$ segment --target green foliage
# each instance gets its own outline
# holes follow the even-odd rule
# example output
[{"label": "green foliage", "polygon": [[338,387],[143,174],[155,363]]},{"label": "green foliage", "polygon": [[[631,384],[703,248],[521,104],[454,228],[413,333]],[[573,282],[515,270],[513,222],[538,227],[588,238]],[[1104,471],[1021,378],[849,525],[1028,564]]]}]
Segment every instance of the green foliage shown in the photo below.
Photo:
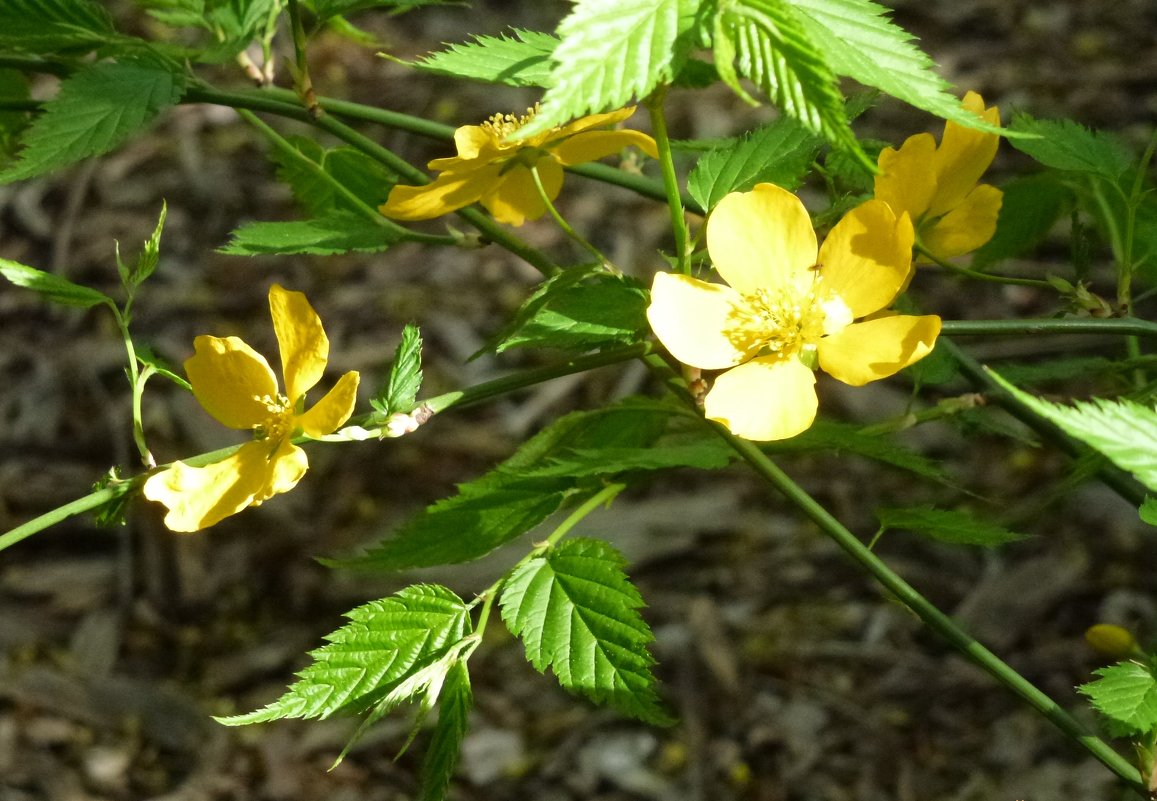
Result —
[{"label": "green foliage", "polygon": [[548,87],[553,65],[552,56],[560,41],[550,34],[522,29],[513,29],[514,38],[503,35],[497,37],[476,35],[473,42],[449,45],[449,49],[428,55],[412,65],[419,70],[449,77],[460,77],[516,87]]},{"label": "green foliage", "polygon": [[566,541],[517,567],[503,586],[501,600],[502,616],[511,632],[522,639],[529,662],[542,673],[550,666],[562,687],[656,726],[674,722],[661,706],[651,668],[654,662],[647,649],[654,636],[638,611],[644,602],[623,571],[625,560],[607,542],[578,538]]},{"label": "green foliage", "polygon": [[739,86],[738,75],[747,77],[786,114],[800,122],[807,128],[866,161],[850,128],[835,75],[829,67],[824,55],[809,38],[794,7],[785,0],[723,0],[718,5],[714,25],[715,64],[722,80],[748,102],[756,102]]},{"label": "green foliage", "polygon": [[689,193],[705,209],[710,210],[726,194],[736,191],[747,191],[760,182],[770,182],[792,190],[799,185],[819,150],[820,142],[799,123],[790,118],[781,118],[713,150],[701,157],[688,177],[687,186]]},{"label": "green foliage", "polygon": [[807,431],[791,439],[767,444],[763,448],[770,453],[804,453],[820,451],[833,451],[839,454],[850,453],[895,467],[934,481],[947,483],[948,478],[939,463],[903,447],[884,435],[865,433],[856,425],[820,419],[816,421]]},{"label": "green foliage", "polygon": [[982,269],[999,261],[1029,252],[1043,240],[1072,203],[1072,192],[1055,174],[1043,173],[1014,180],[1002,187],[1003,199],[994,236],[973,255],[972,269]]},{"label": "green foliage", "polygon": [[646,448],[656,441],[667,425],[669,411],[655,406],[640,406],[624,403],[596,411],[572,413],[561,418],[522,445],[511,457],[480,479],[458,486],[458,495],[436,503],[402,526],[392,537],[352,559],[327,561],[330,565],[387,571],[471,561],[522,535],[547,519],[570,497],[584,498],[602,485],[573,476],[540,476],[536,472],[556,459],[574,458],[575,452]]},{"label": "green foliage", "polygon": [[[12,110],[14,111],[0,111],[0,164],[7,162],[15,151],[21,134],[29,123],[30,117],[26,111]],[[0,68],[0,101],[26,101],[30,99],[29,84],[27,77],[17,70]]]},{"label": "green foliage", "polygon": [[973,514],[948,510],[936,509],[929,506],[900,508],[880,508],[875,511],[882,530],[904,529],[938,541],[952,544],[993,547],[1024,539],[1025,535],[1013,532],[1003,527],[977,519]]},{"label": "green foliage", "polygon": [[671,81],[684,62],[693,43],[693,28],[703,0],[579,0],[557,29],[560,41],[553,54],[555,65],[547,82],[548,86],[536,118],[517,132],[520,138],[543,132],[582,115],[614,109],[627,105],[633,97],[644,98],[662,83]]},{"label": "green foliage", "polygon": [[386,699],[389,694],[442,660],[472,631],[469,614],[462,600],[450,590],[436,585],[412,585],[389,597],[357,607],[345,615],[352,621],[326,637],[328,644],[311,652],[313,663],[298,673],[299,679],[277,700],[254,712],[215,719],[226,725],[237,726],[285,718],[325,718],[337,712],[363,712]]},{"label": "green foliage", "polygon": [[[335,189],[335,184],[343,187],[369,207],[375,209],[386,201],[397,177],[378,162],[357,149],[350,147],[326,149],[313,140],[302,137],[287,138],[298,153],[322,171],[323,175],[302,160],[278,148],[271,150],[271,156],[278,166],[277,177],[290,187],[298,203],[313,217],[324,217],[335,211],[355,212],[360,211],[350,199]],[[327,181],[325,174],[334,180]]]},{"label": "green foliage", "polygon": [[62,305],[87,308],[102,304],[115,308],[115,304],[113,300],[99,291],[73,283],[64,278],[5,259],[0,259],[0,274],[13,284],[29,289],[43,296],[48,300]]},{"label": "green foliage", "polygon": [[1012,145],[1045,166],[1060,170],[1094,174],[1114,182],[1131,165],[1131,158],[1119,140],[1109,134],[1090,130],[1071,120],[1038,120],[1023,112],[1015,115],[1010,125],[1011,131],[1031,134],[1038,138],[1017,138],[1009,140]]},{"label": "green foliage", "polygon": [[1019,400],[1038,414],[1054,423],[1071,436],[1094,448],[1119,467],[1129,472],[1150,490],[1157,490],[1157,411],[1130,400],[1109,401],[1097,397],[1088,402],[1078,402],[1070,407],[1044,401],[1017,389],[993,372],[992,376]]},{"label": "green foliage", "polygon": [[118,245],[116,258],[118,270],[122,283],[128,291],[131,296],[135,289],[152,275],[159,261],[160,247],[160,242],[167,214],[167,203],[163,202],[157,224],[153,232],[145,242],[135,264],[130,267],[121,260]]},{"label": "green foliage", "polygon": [[58,96],[44,104],[43,112],[27,129],[18,162],[0,173],[0,184],[33,177],[111,150],[144,128],[161,110],[177,101],[184,90],[184,77],[151,60],[104,61],[84,68],[62,82]]},{"label": "green foliage", "polygon": [[422,339],[418,327],[408,323],[403,330],[401,340],[396,350],[393,362],[385,385],[375,398],[371,399],[372,406],[383,414],[408,413],[413,409],[423,380],[422,363]]},{"label": "green foliage", "polygon": [[482,351],[502,352],[510,348],[527,346],[582,351],[643,341],[649,331],[646,313],[648,298],[646,290],[634,279],[607,273],[598,265],[586,269],[575,268],[563,272],[540,285],[509,322]]},{"label": "green foliage", "polygon": [[275,254],[295,254],[330,255],[352,251],[363,252],[381,252],[399,240],[395,230],[378,224],[360,215],[336,211],[316,219],[301,221],[248,223],[232,232],[230,242],[219,250],[224,254],[249,256]]},{"label": "green foliage", "polygon": [[934,72],[934,65],[929,57],[913,43],[913,37],[886,17],[888,9],[870,0],[792,0],[804,30],[815,48],[822,53],[826,63],[837,75],[850,78],[940,117],[971,127],[990,129],[987,125],[963,108],[958,100],[947,92],[948,84]]},{"label": "green foliage", "polygon": [[1142,521],[1151,526],[1157,526],[1157,497],[1147,495],[1143,503],[1139,509],[1139,516]]},{"label": "green foliage", "polygon": [[1157,678],[1150,667],[1137,662],[1129,661],[1098,669],[1093,672],[1100,679],[1080,686],[1077,690],[1087,696],[1094,707],[1108,719],[1110,731],[1117,736],[1142,735],[1157,729]]},{"label": "green foliage", "polygon": [[105,8],[94,0],[1,0],[0,5],[0,48],[35,53],[47,53],[67,49],[75,51],[102,47],[117,39],[111,17]]},{"label": "green foliage", "polygon": [[418,801],[444,801],[459,755],[461,744],[468,729],[469,714],[473,706],[473,698],[468,669],[463,661],[454,661],[445,677],[438,700],[439,715],[422,765],[422,786]]}]

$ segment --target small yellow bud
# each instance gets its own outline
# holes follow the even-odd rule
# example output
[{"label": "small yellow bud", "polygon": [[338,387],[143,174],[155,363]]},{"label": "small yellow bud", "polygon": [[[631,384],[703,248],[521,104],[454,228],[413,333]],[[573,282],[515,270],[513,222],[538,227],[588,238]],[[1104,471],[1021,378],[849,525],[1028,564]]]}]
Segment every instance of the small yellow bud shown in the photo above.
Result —
[{"label": "small yellow bud", "polygon": [[1111,624],[1100,623],[1090,627],[1085,633],[1085,639],[1092,648],[1102,655],[1115,658],[1123,658],[1133,655],[1140,650],[1133,635],[1123,627]]}]

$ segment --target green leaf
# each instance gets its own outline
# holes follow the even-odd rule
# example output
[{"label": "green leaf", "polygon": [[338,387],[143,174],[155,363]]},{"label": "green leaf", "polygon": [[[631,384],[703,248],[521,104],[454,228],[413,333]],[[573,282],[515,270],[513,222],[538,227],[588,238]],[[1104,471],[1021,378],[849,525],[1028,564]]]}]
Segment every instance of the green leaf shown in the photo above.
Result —
[{"label": "green leaf", "polygon": [[156,227],[144,244],[134,267],[130,268],[121,261],[119,254],[119,243],[117,250],[117,258],[118,270],[123,284],[130,293],[153,274],[159,261],[160,242],[167,214],[167,202],[162,201],[162,207]]},{"label": "green leaf", "polygon": [[408,323],[403,330],[401,340],[397,348],[387,381],[377,398],[371,400],[371,404],[384,414],[407,413],[413,409],[423,379],[422,364],[422,339],[418,327]]},{"label": "green leaf", "polygon": [[818,420],[808,430],[794,438],[764,445],[763,449],[770,453],[802,453],[834,450],[837,454],[850,453],[890,465],[938,482],[947,482],[948,478],[940,464],[900,445],[884,435],[863,433],[858,426],[839,422]]},{"label": "green leaf", "polygon": [[974,254],[972,269],[983,269],[991,264],[1029,252],[1043,240],[1072,203],[1072,191],[1054,175],[1045,173],[1014,180],[1002,187],[1003,198],[994,236]]},{"label": "green leaf", "polygon": [[1090,130],[1071,120],[1038,120],[1023,112],[1014,115],[1010,130],[1034,135],[1039,138],[1024,137],[1010,140],[1012,145],[1045,166],[1060,170],[1095,174],[1114,182],[1133,162],[1126,149],[1117,138],[1107,133]]},{"label": "green leaf", "polygon": [[[523,346],[583,351],[641,341],[649,330],[646,314],[648,299],[647,291],[634,279],[593,271],[569,270],[541,286],[516,314],[513,322],[498,335],[496,343],[489,346],[499,353],[511,348]],[[585,278],[585,284],[576,282]]]},{"label": "green leaf", "polygon": [[799,15],[787,0],[727,0],[718,6],[715,28],[715,64],[724,82],[740,95],[751,102],[738,83],[736,73],[747,77],[785,113],[811,131],[822,135],[834,144],[853,153],[860,153],[859,146],[850,128],[835,75],[828,66],[825,56],[810,39]]},{"label": "green leaf", "polygon": [[770,182],[791,190],[797,188],[819,150],[820,141],[795,120],[784,117],[770,124],[757,129],[726,146],[711,151],[699,159],[688,177],[687,184],[689,193],[705,209],[710,210],[727,193],[749,190],[758,183]]},{"label": "green leaf", "polygon": [[579,0],[558,28],[560,41],[553,54],[556,64],[547,82],[549,86],[534,119],[516,133],[519,138],[529,137],[589,113],[616,109],[627,105],[633,97],[644,98],[662,83],[671,81],[685,60],[693,43],[691,33],[703,0]]},{"label": "green leaf", "polygon": [[412,64],[416,69],[450,77],[459,77],[516,87],[548,87],[553,64],[552,55],[559,43],[558,39],[550,34],[521,29],[512,29],[515,37],[475,35],[473,42],[449,45],[449,49],[431,54]]},{"label": "green leaf", "polygon": [[479,479],[459,486],[457,495],[434,504],[406,523],[389,538],[356,557],[343,560],[322,560],[328,566],[389,571],[464,562],[479,558],[541,524],[570,497],[582,497],[599,488],[597,484],[566,476],[535,476],[535,471],[557,456],[575,451],[613,449],[644,449],[652,444],[664,430],[671,412],[666,408],[638,407],[628,402],[591,412],[578,412],[563,416],[522,445],[510,458]]},{"label": "green leaf", "polygon": [[935,73],[933,61],[913,42],[914,37],[887,18],[888,9],[870,0],[791,0],[814,47],[824,54],[825,61],[837,75],[848,77],[938,116],[967,126],[996,131],[963,108],[959,100],[947,92],[948,84]]},{"label": "green leaf", "polygon": [[115,304],[112,299],[97,290],[76,284],[61,277],[5,259],[0,259],[0,274],[13,284],[29,289],[42,295],[48,300],[62,305],[87,308],[102,304],[108,304],[115,309]]},{"label": "green leaf", "polygon": [[1157,679],[1150,668],[1138,663],[1130,661],[1094,670],[1094,674],[1102,678],[1080,686],[1078,691],[1089,697],[1093,706],[1111,721],[1110,729],[1117,735],[1143,735],[1157,728]]},{"label": "green leaf", "polygon": [[939,541],[952,544],[992,547],[1024,539],[1026,535],[1010,531],[1000,526],[977,519],[973,514],[947,510],[935,509],[929,506],[900,508],[880,508],[875,511],[882,530],[901,529],[908,530]]},{"label": "green leaf", "polygon": [[[313,140],[305,137],[288,137],[291,144],[303,155],[372,209],[384,203],[396,181],[396,176],[378,162],[351,146],[327,150]],[[274,148],[270,156],[278,165],[277,178],[290,186],[296,200],[312,217],[324,217],[334,211],[359,211],[351,201],[336,192],[333,184],[281,149]]]},{"label": "green leaf", "polygon": [[1101,453],[1119,467],[1129,472],[1150,490],[1157,490],[1157,411],[1129,400],[1112,402],[1096,397],[1090,402],[1076,402],[1070,407],[1044,401],[1017,389],[993,371],[989,370],[990,375],[1014,396],[1038,414],[1054,423],[1069,435],[1085,443]]},{"label": "green leaf", "polygon": [[44,104],[42,114],[29,126],[24,139],[25,146],[14,165],[0,173],[0,184],[30,178],[112,150],[152,121],[162,109],[176,102],[184,91],[183,77],[146,60],[101,62],[81,70],[62,82],[57,96]]},{"label": "green leaf", "polygon": [[1142,521],[1151,526],[1157,526],[1157,497],[1147,495],[1139,510],[1139,515]]},{"label": "green leaf", "polygon": [[109,12],[99,3],[92,0],[0,0],[0,47],[35,53],[48,53],[63,49],[98,48],[117,38]]},{"label": "green leaf", "polygon": [[345,212],[332,212],[327,216],[316,219],[300,221],[250,223],[233,231],[231,241],[219,250],[224,254],[249,256],[273,254],[296,254],[329,255],[352,251],[363,252],[378,252],[386,249],[398,240],[394,232],[361,216]]},{"label": "green leaf", "polygon": [[572,477],[609,476],[630,472],[659,470],[684,467],[708,470],[726,467],[735,459],[735,452],[719,438],[710,436],[697,442],[656,443],[644,449],[628,448],[568,449],[551,458],[541,467],[531,470],[530,474],[535,477],[568,476]]},{"label": "green leaf", "polygon": [[488,481],[461,485],[457,496],[439,501],[397,530],[394,535],[355,559],[324,562],[330,566],[387,571],[460,563],[477,559],[534,528],[559,509],[568,494],[570,483],[562,479],[542,479],[495,486]]},{"label": "green leaf", "polygon": [[568,540],[516,568],[504,584],[500,601],[502,616],[511,632],[522,639],[529,663],[542,673],[550,666],[562,687],[648,723],[667,726],[674,721],[661,705],[651,667],[655,662],[647,650],[654,637],[638,610],[645,603],[622,569],[626,560],[606,542],[579,538]]},{"label": "green leaf", "polygon": [[326,636],[328,644],[311,652],[314,662],[298,673],[299,679],[277,700],[254,712],[215,719],[224,725],[235,726],[286,718],[325,718],[337,712],[362,712],[381,701],[405,681],[437,662],[471,631],[470,617],[464,602],[452,591],[438,585],[415,585],[404,589],[390,597],[366,604],[347,613],[350,623]]},{"label": "green leaf", "polygon": [[468,730],[469,714],[473,706],[473,698],[468,669],[462,661],[456,661],[447,673],[438,701],[439,714],[438,721],[431,738],[421,770],[421,790],[417,801],[444,801],[459,758],[461,745]]},{"label": "green leaf", "polygon": [[206,17],[205,0],[136,0],[137,5],[144,7],[149,15],[161,22],[172,27],[188,27],[211,28],[210,24]]}]

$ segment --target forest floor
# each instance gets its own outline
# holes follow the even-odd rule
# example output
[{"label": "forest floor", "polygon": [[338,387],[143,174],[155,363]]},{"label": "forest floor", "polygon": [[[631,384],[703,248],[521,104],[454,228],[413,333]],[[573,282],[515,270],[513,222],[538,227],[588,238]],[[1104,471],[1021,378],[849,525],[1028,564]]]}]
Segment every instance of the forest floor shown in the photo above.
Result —
[{"label": "forest floor", "polygon": [[[487,405],[449,413],[402,440],[312,448],[310,472],[295,491],[192,537],[168,533],[156,506],[138,501],[123,527],[102,530],[77,517],[0,554],[0,801],[319,801],[389,801],[414,797],[424,738],[397,760],[410,720],[396,715],[374,727],[338,769],[327,771],[357,723],[345,718],[225,729],[209,717],[252,709],[274,699],[348,609],[418,580],[441,582],[469,598],[525,551],[526,541],[471,565],[393,577],[329,570],[314,560],[375,543],[409,515],[487,470],[554,416],[653,388],[641,367],[623,366],[556,381]],[[583,531],[612,539],[645,597],[665,699],[681,721],[669,730],[646,727],[570,697],[526,664],[519,644],[496,629],[471,661],[476,705],[451,798],[493,801],[728,801],[1045,801],[1119,798],[1112,775],[897,604],[796,511],[737,468],[713,474],[672,472],[587,519]],[[135,329],[163,357],[180,364],[198,333],[237,334],[265,354],[275,351],[265,299],[271,282],[306,292],[328,328],[334,373],[360,369],[365,388],[378,386],[406,321],[420,324],[426,343],[426,395],[472,385],[528,362],[519,354],[466,361],[532,290],[538,273],[498,248],[431,252],[407,245],[373,256],[247,259],[214,252],[240,223],[299,215],[256,134],[227,109],[189,104],[111,155],[45,179],[0,188],[0,255],[115,293],[114,240],[130,254],[153,228],[163,198],[169,207],[160,268],[137,302]],[[1106,619],[1157,633],[1157,543],[1129,505],[1095,482],[1058,486],[1072,466],[1060,453],[1025,441],[938,423],[906,433],[905,443],[941,463],[959,489],[914,482],[910,475],[853,457],[809,454],[782,459],[783,466],[852,530],[869,538],[877,506],[959,503],[1035,536],[1004,549],[978,552],[890,533],[877,547],[881,557],[997,653],[1092,727],[1097,723],[1074,689],[1102,662],[1082,642],[1085,628]],[[977,89],[1008,118],[1013,107],[1115,131],[1139,151],[1157,120],[1157,14],[1148,0],[1115,3],[895,2],[897,22],[915,33],[959,90]],[[83,494],[113,465],[134,464],[122,346],[108,315],[47,306],[28,293],[0,286],[0,532]],[[531,105],[533,94],[420,76],[329,34],[310,53],[317,91],[460,125]],[[566,216],[628,271],[645,279],[659,266],[668,212],[652,202],[572,176],[561,200]],[[354,18],[403,59],[512,24],[549,31],[566,10],[566,3],[493,3]],[[232,442],[183,392],[152,383],[145,415],[153,450],[164,461]],[[1056,299],[1032,289],[968,285],[932,275],[922,289],[950,319],[1054,314]],[[679,139],[730,135],[770,116],[722,91],[677,94],[670,124]],[[904,411],[909,392],[899,381],[848,392],[830,382],[820,387],[825,416],[872,422]],[[942,123],[888,101],[856,122],[865,135],[893,142]],[[417,164],[447,153],[447,146],[368,126],[366,132]],[[977,359],[1038,358],[1040,342],[967,342]],[[547,219],[519,230],[537,247],[573,260],[568,243]],[[1067,258],[1060,242],[1010,269],[1041,277]],[[988,180],[998,184],[1032,166],[1004,144]],[[1065,339],[1054,353],[1114,355],[1104,340]],[[1107,254],[1099,253],[1094,276],[1108,276]]]}]

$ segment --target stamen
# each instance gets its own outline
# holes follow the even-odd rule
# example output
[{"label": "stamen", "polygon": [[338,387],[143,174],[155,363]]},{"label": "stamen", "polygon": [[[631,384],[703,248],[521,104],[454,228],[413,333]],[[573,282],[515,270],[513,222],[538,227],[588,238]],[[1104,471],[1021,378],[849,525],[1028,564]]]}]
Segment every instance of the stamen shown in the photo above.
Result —
[{"label": "stamen", "polygon": [[743,296],[744,306],[736,310],[736,326],[729,333],[738,348],[745,351],[756,350],[763,355],[775,355],[785,360],[816,349],[816,343],[823,334],[825,315],[819,298],[818,285],[821,277],[817,273],[810,288],[804,293],[791,286],[783,286],[772,289],[760,289]]},{"label": "stamen", "polygon": [[538,112],[540,106],[536,103],[534,107],[528,108],[526,114],[518,117],[512,114],[505,114],[497,113],[485,121],[481,125],[497,143],[501,143],[513,133],[530,122]]},{"label": "stamen", "polygon": [[270,440],[279,441],[289,434],[292,422],[292,408],[287,397],[280,395],[275,397],[266,395],[264,396],[254,396],[253,399],[264,406],[269,414],[261,423],[254,427],[254,435],[257,440]]}]

